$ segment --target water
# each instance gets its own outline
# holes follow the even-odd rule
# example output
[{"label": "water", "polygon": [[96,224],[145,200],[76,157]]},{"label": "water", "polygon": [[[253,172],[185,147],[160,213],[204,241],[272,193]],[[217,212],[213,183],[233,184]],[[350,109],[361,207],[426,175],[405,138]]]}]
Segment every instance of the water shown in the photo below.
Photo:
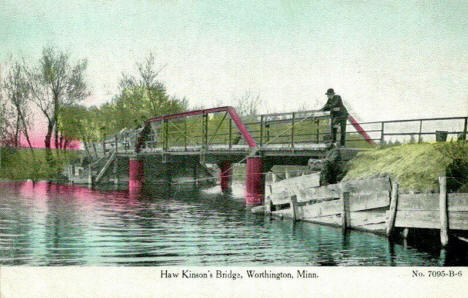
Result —
[{"label": "water", "polygon": [[175,191],[157,194],[155,190],[138,194],[123,190],[117,191],[93,190],[80,186],[42,182],[0,182],[0,265],[125,265],[131,266],[208,265],[212,266],[277,265],[340,265],[429,266],[450,264],[450,253],[437,251],[426,251],[410,246],[388,242],[385,237],[363,232],[352,232],[345,235],[337,228],[301,222],[295,224],[287,220],[273,220],[266,217],[253,215],[244,204],[243,199],[219,194],[215,188],[207,191]]}]

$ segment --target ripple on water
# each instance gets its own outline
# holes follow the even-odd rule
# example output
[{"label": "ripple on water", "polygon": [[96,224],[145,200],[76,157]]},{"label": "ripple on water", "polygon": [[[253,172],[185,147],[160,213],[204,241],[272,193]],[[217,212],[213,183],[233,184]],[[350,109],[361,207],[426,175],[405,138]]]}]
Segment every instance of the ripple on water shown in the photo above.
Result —
[{"label": "ripple on water", "polygon": [[305,223],[294,224],[289,221],[273,220],[252,215],[239,198],[231,198],[215,192],[178,192],[173,195],[146,193],[137,198],[131,197],[124,191],[94,191],[78,186],[50,186],[46,192],[43,184],[1,183],[0,188],[0,265],[119,265],[142,266],[199,265],[330,265],[354,266],[359,265],[439,265],[439,258],[430,253],[395,244],[391,248],[385,238],[371,234],[354,232],[344,236],[340,229]]}]

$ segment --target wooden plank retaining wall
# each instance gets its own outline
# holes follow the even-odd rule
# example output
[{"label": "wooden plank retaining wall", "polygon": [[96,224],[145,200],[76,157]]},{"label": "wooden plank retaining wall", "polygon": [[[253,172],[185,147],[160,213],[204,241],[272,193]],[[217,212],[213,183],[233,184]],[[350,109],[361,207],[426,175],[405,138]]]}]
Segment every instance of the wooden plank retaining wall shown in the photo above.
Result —
[{"label": "wooden plank retaining wall", "polygon": [[[440,196],[437,192],[433,194],[400,194],[395,225],[397,227],[423,228],[440,229],[440,210],[439,206]],[[450,229],[468,230],[468,194],[462,193],[451,193],[447,197],[448,224]]]},{"label": "wooden plank retaining wall", "polygon": [[[395,227],[400,228],[441,229],[441,239],[444,230],[468,230],[468,193],[461,193],[441,194],[437,193],[415,194],[399,193],[398,184],[385,177],[349,181],[342,183],[324,186],[318,186],[318,174],[314,173],[273,183],[269,186],[265,201],[267,213],[277,216],[312,222],[359,229],[391,235]],[[439,206],[447,206],[446,210],[442,210]],[[442,217],[446,212],[447,218]],[[390,207],[393,197],[392,209]]]}]

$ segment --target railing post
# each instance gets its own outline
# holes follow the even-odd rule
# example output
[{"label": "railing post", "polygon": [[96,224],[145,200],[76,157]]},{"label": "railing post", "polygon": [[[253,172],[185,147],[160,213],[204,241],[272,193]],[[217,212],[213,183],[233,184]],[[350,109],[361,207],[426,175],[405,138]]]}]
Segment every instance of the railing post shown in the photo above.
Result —
[{"label": "railing post", "polygon": [[228,140],[229,144],[229,149],[233,148],[232,147],[232,120],[233,119],[229,118],[229,142]]},{"label": "railing post", "polygon": [[463,140],[467,140],[467,131],[468,121],[468,117],[465,117],[464,122],[463,138]]},{"label": "railing post", "polygon": [[265,125],[266,133],[265,139],[267,139],[264,141],[269,142],[270,138],[270,123],[266,123]]},{"label": "railing post", "polygon": [[184,117],[184,150],[187,151],[187,117]]},{"label": "railing post", "polygon": [[295,112],[292,113],[292,118],[291,135],[291,148],[294,148],[294,139],[295,123]]},{"label": "railing post", "polygon": [[418,139],[418,143],[421,143],[422,139],[421,140],[422,128],[422,120],[420,120],[419,131]]},{"label": "railing post", "polygon": [[200,139],[200,144],[202,147],[203,149],[204,139],[204,114],[202,114],[201,121],[201,130],[200,134],[201,132]]},{"label": "railing post", "polygon": [[262,114],[260,117],[260,148],[263,144],[263,127],[264,117]]},{"label": "railing post", "polygon": [[203,136],[203,148],[206,149],[207,149],[208,141],[208,116],[204,111],[203,116],[203,133],[202,138]]},{"label": "railing post", "polygon": [[384,122],[381,122],[381,132],[380,145],[384,145]]},{"label": "railing post", "polygon": [[116,154],[118,151],[118,138],[116,134],[114,139],[115,149]]},{"label": "railing post", "polygon": [[164,124],[164,143],[163,145],[164,151],[167,151],[169,146],[168,141],[169,136],[168,135],[168,120],[166,119],[165,118],[163,122]]},{"label": "railing post", "polygon": [[316,119],[315,122],[317,127],[316,128],[316,134],[317,144],[321,143],[320,142],[320,119]]}]

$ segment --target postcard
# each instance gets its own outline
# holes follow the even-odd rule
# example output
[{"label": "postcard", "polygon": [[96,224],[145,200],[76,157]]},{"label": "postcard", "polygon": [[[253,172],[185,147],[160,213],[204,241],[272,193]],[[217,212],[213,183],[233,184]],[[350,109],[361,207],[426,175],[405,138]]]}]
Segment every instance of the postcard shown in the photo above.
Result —
[{"label": "postcard", "polygon": [[467,1],[261,1],[75,0],[71,1],[5,0],[0,7],[0,297],[327,297],[374,296],[451,297],[466,293],[468,272],[468,110]]}]

